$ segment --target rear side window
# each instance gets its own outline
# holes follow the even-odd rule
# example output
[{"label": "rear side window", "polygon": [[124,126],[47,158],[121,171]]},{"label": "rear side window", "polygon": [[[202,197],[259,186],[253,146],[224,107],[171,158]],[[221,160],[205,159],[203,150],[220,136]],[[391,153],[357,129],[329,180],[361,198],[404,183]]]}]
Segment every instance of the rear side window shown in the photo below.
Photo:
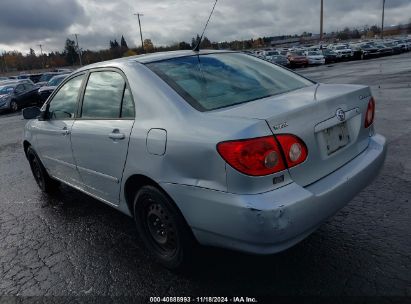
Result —
[{"label": "rear side window", "polygon": [[71,79],[63,85],[53,98],[50,103],[49,107],[49,111],[50,119],[70,119],[74,118],[74,114],[77,108],[77,103],[80,89],[84,76],[85,75],[81,75]]},{"label": "rear side window", "polygon": [[[91,72],[86,88],[84,96],[81,117],[85,119],[117,119],[122,117],[127,118],[134,118],[134,107],[130,92],[122,75],[113,71],[103,71],[99,72]],[[124,105],[122,105],[123,101],[124,97]]]},{"label": "rear side window", "polygon": [[33,85],[29,83],[25,83],[24,86],[25,90],[30,90],[34,89],[34,85]]},{"label": "rear side window", "polygon": [[121,112],[121,118],[128,118],[130,119],[135,117],[135,114],[134,105],[131,93],[129,88],[127,87],[126,86],[124,94],[122,107]]},{"label": "rear side window", "polygon": [[218,53],[220,54],[197,55],[177,58],[151,63],[146,65],[167,83],[195,108],[201,111],[206,111],[235,105],[283,93],[312,85],[312,82],[296,74],[275,65],[249,55],[238,53]]}]

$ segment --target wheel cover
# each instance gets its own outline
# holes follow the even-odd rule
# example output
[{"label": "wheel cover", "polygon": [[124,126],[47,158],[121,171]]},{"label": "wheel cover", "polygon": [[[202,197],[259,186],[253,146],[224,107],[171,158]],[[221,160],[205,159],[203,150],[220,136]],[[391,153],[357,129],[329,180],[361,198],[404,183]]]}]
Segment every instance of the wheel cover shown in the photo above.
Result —
[{"label": "wheel cover", "polygon": [[161,255],[170,256],[175,254],[179,246],[179,242],[175,224],[171,216],[164,206],[160,203],[155,202],[153,199],[149,199],[144,212],[144,221],[146,230],[153,246]]},{"label": "wheel cover", "polygon": [[17,111],[18,110],[18,106],[16,102],[13,101],[11,104],[11,107],[13,111]]}]

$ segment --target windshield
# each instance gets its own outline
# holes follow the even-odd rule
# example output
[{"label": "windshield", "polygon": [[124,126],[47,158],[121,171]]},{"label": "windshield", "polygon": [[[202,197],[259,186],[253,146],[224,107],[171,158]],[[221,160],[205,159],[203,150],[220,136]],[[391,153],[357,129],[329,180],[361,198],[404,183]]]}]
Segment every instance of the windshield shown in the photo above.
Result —
[{"label": "windshield", "polygon": [[323,53],[316,51],[312,51],[308,52],[308,55],[313,56],[323,55],[321,54]]},{"label": "windshield", "polygon": [[266,56],[274,56],[280,54],[278,52],[272,51],[270,52],[265,53],[268,55]]},{"label": "windshield", "polygon": [[13,92],[14,88],[11,86],[3,86],[1,87],[0,88],[0,95],[5,95]]},{"label": "windshield", "polygon": [[294,51],[290,54],[293,56],[305,56],[303,51]]},{"label": "windshield", "polygon": [[205,111],[231,106],[283,93],[312,85],[312,82],[294,73],[267,62],[254,57],[239,53],[222,53],[176,58],[147,64],[148,67],[166,82],[189,103],[198,110]]},{"label": "windshield", "polygon": [[347,48],[344,46],[338,46],[334,48],[337,50],[343,50]]},{"label": "windshield", "polygon": [[55,77],[51,78],[47,85],[48,86],[58,86],[65,78],[66,77],[62,77],[58,76],[60,77]]}]

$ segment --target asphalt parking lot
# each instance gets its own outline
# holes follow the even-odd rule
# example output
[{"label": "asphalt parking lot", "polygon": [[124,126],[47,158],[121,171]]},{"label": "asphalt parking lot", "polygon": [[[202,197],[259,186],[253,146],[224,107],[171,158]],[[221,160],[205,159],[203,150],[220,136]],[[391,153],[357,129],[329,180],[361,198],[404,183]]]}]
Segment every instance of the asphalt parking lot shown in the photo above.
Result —
[{"label": "asphalt parking lot", "polygon": [[388,138],[389,148],[386,164],[377,179],[315,233],[298,245],[282,253],[267,257],[251,256],[214,249],[205,249],[191,274],[175,274],[163,269],[152,260],[137,237],[133,221],[109,207],[67,187],[49,197],[41,193],[32,176],[21,146],[22,129],[25,123],[19,114],[0,114],[0,295],[41,296],[45,295],[68,296],[125,296],[135,298],[142,296],[243,296],[292,295],[351,296],[411,296],[411,164],[409,154],[411,146],[411,53],[364,61],[343,63],[299,70],[303,74],[319,82],[365,84],[371,86],[377,102],[376,130]]}]

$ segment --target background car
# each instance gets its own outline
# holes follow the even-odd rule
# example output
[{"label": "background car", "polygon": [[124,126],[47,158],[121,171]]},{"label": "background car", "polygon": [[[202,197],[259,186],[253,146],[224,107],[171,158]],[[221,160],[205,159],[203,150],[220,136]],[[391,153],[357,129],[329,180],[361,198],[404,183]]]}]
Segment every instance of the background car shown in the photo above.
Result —
[{"label": "background car", "polygon": [[50,81],[44,86],[40,87],[38,91],[39,99],[40,102],[44,102],[50,95],[55,89],[68,75],[69,74],[64,74],[60,75],[57,75],[50,79]]},{"label": "background car", "polygon": [[23,107],[33,104],[38,104],[38,96],[37,92],[38,88],[36,86],[28,82],[13,81],[0,84],[0,110],[10,110],[14,112]]},{"label": "background car", "polygon": [[269,51],[265,51],[263,52],[264,58],[265,59],[276,64],[278,64],[284,66],[288,66],[289,64],[289,62],[286,56],[282,55],[279,51],[275,50],[271,50]]},{"label": "background car", "polygon": [[307,67],[309,63],[307,57],[305,56],[303,51],[290,51],[292,52],[288,52],[287,57],[291,67]]},{"label": "background car", "polygon": [[37,83],[38,86],[41,87],[47,85],[48,81],[55,76],[58,75],[62,74],[63,73],[55,72],[47,72],[42,75]]},{"label": "background car", "polygon": [[325,48],[324,47],[321,51],[325,59],[325,63],[331,63],[336,62],[338,61],[338,57],[336,53],[329,49]]},{"label": "background car", "polygon": [[398,39],[393,42],[398,46],[405,52],[410,50],[411,48],[411,43],[404,39]]},{"label": "background car", "polygon": [[35,83],[39,82],[41,77],[44,74],[40,73],[36,73],[38,74],[31,74],[29,75],[29,79],[33,81],[33,83]]},{"label": "background car", "polygon": [[325,58],[321,51],[306,51],[305,54],[308,60],[308,63],[311,65],[320,65],[325,64]]},{"label": "background car", "polygon": [[352,50],[349,48],[344,44],[341,44],[337,45],[332,45],[327,48],[329,48],[334,51],[337,55],[338,59],[342,60],[345,59],[350,59],[352,56]]},{"label": "background car", "polygon": [[397,44],[391,41],[387,41],[383,43],[385,46],[391,48],[393,50],[393,54],[399,54],[405,51],[403,48],[402,48]]},{"label": "background car", "polygon": [[390,47],[387,46],[380,42],[370,42],[368,44],[375,48],[379,49],[378,50],[379,55],[382,56],[392,55],[394,54],[394,50]]},{"label": "background car", "polygon": [[378,48],[374,47],[371,45],[367,43],[359,43],[357,44],[351,44],[350,46],[353,52],[353,59],[365,59],[378,57],[380,53],[379,52]]}]

